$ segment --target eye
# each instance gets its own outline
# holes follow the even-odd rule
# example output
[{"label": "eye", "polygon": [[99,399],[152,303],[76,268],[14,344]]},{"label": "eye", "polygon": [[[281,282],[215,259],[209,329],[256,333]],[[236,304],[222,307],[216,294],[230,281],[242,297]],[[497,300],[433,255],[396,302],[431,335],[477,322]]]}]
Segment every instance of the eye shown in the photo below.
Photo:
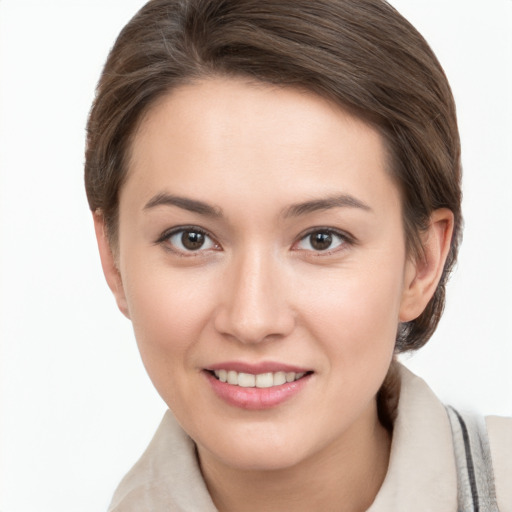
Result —
[{"label": "eye", "polygon": [[348,241],[346,236],[329,229],[318,229],[311,232],[299,240],[296,246],[298,250],[303,250],[319,252],[325,252],[337,249]]},{"label": "eye", "polygon": [[186,228],[176,229],[163,235],[158,242],[165,242],[174,250],[178,252],[185,253],[200,252],[213,249],[219,249],[218,243],[212,239],[209,235],[199,228],[192,227]]}]

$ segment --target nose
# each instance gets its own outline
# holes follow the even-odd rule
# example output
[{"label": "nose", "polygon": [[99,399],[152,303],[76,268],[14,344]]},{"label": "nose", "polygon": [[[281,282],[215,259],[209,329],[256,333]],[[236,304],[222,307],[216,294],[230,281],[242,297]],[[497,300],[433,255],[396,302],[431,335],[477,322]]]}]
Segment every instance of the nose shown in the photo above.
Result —
[{"label": "nose", "polygon": [[236,338],[240,342],[247,344],[258,343],[272,339],[278,339],[286,337],[293,329],[295,325],[295,315],[287,296],[286,276],[280,264],[273,257],[258,251],[251,251],[251,254],[232,262],[228,270],[224,282],[220,284],[220,290],[221,300],[215,316],[215,328],[221,334]]}]

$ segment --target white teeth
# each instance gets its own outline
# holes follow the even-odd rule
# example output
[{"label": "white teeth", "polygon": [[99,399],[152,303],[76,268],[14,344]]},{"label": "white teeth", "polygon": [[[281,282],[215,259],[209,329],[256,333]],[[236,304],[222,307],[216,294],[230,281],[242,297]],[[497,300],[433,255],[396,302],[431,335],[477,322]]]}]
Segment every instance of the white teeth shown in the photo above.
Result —
[{"label": "white teeth", "polygon": [[216,377],[222,382],[227,382],[228,378],[228,372],[225,370],[216,370],[212,373],[215,373],[215,377]]},{"label": "white teeth", "polygon": [[261,388],[268,388],[273,386],[273,374],[271,373],[266,373],[262,374],[258,374],[255,379],[255,383],[256,387]]},{"label": "white teeth", "polygon": [[255,387],[256,381],[256,376],[251,374],[243,373],[239,373],[238,376],[238,386],[243,387]]},{"label": "white teeth", "polygon": [[285,372],[281,371],[273,373],[269,372],[255,375],[231,370],[229,371],[223,369],[219,370],[215,370],[214,373],[218,380],[233,385],[237,385],[241,387],[246,387],[269,388],[275,386],[279,386],[284,384],[293,382],[305,376],[307,372],[294,373],[296,372]]},{"label": "white teeth", "polygon": [[286,381],[286,373],[284,372],[276,372],[273,376],[273,385],[276,386],[284,384]]}]

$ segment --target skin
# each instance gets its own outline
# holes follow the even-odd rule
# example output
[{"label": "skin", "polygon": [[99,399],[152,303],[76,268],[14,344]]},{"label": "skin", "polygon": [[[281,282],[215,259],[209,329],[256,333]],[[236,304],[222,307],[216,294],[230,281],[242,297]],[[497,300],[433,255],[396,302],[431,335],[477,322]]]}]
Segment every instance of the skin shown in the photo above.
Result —
[{"label": "skin", "polygon": [[[114,252],[108,244],[100,211],[95,214],[96,231],[105,274],[122,312],[132,320],[142,359],[155,387],[197,445],[203,476],[220,511],[284,510],[341,510],[367,510],[385,478],[391,438],[378,421],[375,398],[391,362],[398,323],[418,317],[434,292],[448,251],[453,222],[451,211],[434,211],[429,230],[424,234],[425,258],[415,262],[406,252],[399,191],[388,173],[386,149],[379,134],[371,127],[318,96],[295,90],[218,77],[178,88],[152,106],[140,125],[133,142],[128,178],[120,193],[119,238]],[[313,371],[303,389],[283,404],[264,410],[247,410],[226,403],[213,392],[203,369],[227,361],[287,363]],[[181,234],[169,237],[169,230],[183,226],[208,233],[201,249],[187,252],[180,244]],[[212,211],[190,211],[190,204],[156,204],[163,194],[205,203]],[[324,234],[331,229],[332,245],[321,251],[311,244],[310,233]],[[338,200],[315,209],[310,201]],[[309,202],[309,208],[292,206]]]}]

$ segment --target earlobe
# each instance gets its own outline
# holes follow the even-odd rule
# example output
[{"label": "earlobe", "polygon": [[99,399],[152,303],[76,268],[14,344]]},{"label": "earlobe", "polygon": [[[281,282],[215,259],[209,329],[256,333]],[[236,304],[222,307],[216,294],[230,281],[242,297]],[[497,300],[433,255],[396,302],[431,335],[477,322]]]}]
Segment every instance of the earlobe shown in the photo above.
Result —
[{"label": "earlobe", "polygon": [[103,271],[108,285],[114,296],[119,309],[128,318],[130,318],[127,302],[121,277],[106,231],[104,218],[101,212],[94,212],[93,217],[97,242]]},{"label": "earlobe", "polygon": [[412,321],[422,313],[435,292],[443,271],[450,248],[454,224],[454,217],[452,212],[445,208],[434,210],[431,216],[428,230],[422,234],[423,255],[415,259],[411,259],[407,262],[404,277],[404,287],[400,311],[400,322]]}]

